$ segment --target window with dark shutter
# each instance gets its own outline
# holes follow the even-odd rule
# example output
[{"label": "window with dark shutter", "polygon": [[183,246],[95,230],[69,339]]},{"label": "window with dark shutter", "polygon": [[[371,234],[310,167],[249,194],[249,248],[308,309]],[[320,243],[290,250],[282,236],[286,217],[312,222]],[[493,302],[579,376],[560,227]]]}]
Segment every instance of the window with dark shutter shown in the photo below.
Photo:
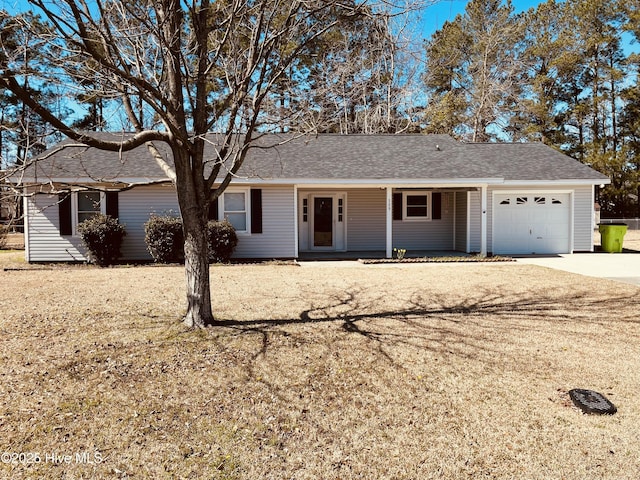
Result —
[{"label": "window with dark shutter", "polygon": [[208,217],[209,220],[217,221],[219,220],[218,209],[218,200],[216,197],[216,199],[211,202],[210,202],[209,206]]},{"label": "window with dark shutter", "polygon": [[432,195],[432,219],[442,219],[442,193],[438,192],[434,192]]},{"label": "window with dark shutter", "polygon": [[393,193],[393,220],[403,220],[403,193]]},{"label": "window with dark shutter", "polygon": [[251,199],[251,233],[263,233],[262,218],[262,189],[251,189],[250,193]]},{"label": "window with dark shutter", "polygon": [[60,235],[67,236],[73,234],[72,225],[72,210],[71,193],[63,193],[58,196],[59,200],[58,201],[59,221]]},{"label": "window with dark shutter", "polygon": [[115,219],[119,219],[119,196],[117,191],[107,191],[105,197],[106,204],[105,207],[105,213]]}]

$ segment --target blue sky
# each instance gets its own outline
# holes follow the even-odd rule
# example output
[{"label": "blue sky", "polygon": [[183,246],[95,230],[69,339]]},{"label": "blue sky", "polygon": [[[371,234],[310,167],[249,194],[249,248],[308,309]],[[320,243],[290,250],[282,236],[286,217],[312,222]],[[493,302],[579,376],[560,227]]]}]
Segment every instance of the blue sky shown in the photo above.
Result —
[{"label": "blue sky", "polygon": [[[458,13],[462,13],[468,0],[442,0],[429,7],[428,7],[424,16],[425,20],[425,33],[428,35],[443,24],[446,20],[452,20]],[[26,0],[0,0],[0,9],[4,9],[12,13],[17,11],[30,9]],[[541,0],[512,0],[515,11],[519,12],[541,3]]]},{"label": "blue sky", "polygon": [[[469,0],[440,0],[425,9],[421,16],[422,20],[417,30],[418,35],[423,39],[427,39],[447,21],[452,20],[459,14],[463,13]],[[27,0],[0,0],[0,8],[13,13],[20,11],[28,10],[30,7]],[[515,13],[520,13],[538,5],[547,0],[511,0]],[[632,51],[636,52],[640,51],[640,45],[631,41],[631,35],[625,34],[625,49],[628,53]]]},{"label": "blue sky", "polygon": [[[459,14],[463,13],[468,0],[442,0],[427,8],[423,15],[423,34],[424,38],[428,38],[432,33],[438,29],[447,21],[452,20]],[[543,2],[543,0],[512,0],[512,4],[516,13],[522,12]]]}]

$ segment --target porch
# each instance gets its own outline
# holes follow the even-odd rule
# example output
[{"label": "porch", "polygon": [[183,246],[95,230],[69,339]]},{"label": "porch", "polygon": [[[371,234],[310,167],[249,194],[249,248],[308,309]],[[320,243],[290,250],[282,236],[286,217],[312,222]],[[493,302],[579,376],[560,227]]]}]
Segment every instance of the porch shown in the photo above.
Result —
[{"label": "porch", "polygon": [[461,256],[476,252],[486,256],[486,189],[485,185],[471,186],[417,186],[413,185],[372,187],[368,185],[348,188],[333,187],[308,189],[296,188],[297,206],[297,256],[301,259],[317,260],[354,259],[375,259],[394,258],[394,248],[406,249],[406,258]]},{"label": "porch", "polygon": [[[387,258],[386,251],[380,250],[378,251],[358,251],[336,252],[301,252],[297,258],[301,261],[324,261],[347,260],[375,260]],[[404,258],[408,259],[415,258],[461,257],[471,257],[472,255],[464,252],[456,251],[432,250],[417,250],[406,253]]]}]

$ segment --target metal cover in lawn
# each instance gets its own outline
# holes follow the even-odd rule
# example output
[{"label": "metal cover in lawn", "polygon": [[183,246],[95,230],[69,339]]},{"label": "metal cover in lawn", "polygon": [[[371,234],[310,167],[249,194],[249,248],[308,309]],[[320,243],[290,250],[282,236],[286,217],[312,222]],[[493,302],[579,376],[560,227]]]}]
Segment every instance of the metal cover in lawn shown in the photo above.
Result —
[{"label": "metal cover in lawn", "polygon": [[617,409],[605,396],[595,391],[584,389],[573,389],[569,391],[569,395],[575,405],[585,413],[590,414],[607,414],[611,415],[616,413]]}]

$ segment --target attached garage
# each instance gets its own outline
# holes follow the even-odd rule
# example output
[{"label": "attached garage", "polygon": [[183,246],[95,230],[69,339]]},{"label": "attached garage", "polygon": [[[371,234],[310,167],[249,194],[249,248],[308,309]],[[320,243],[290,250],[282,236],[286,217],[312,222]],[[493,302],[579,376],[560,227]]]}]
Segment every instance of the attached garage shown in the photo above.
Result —
[{"label": "attached garage", "polygon": [[572,204],[571,193],[533,192],[528,191],[516,193],[498,193],[494,194],[493,213],[493,254],[552,254],[571,253],[572,249],[571,241],[572,235]]}]

